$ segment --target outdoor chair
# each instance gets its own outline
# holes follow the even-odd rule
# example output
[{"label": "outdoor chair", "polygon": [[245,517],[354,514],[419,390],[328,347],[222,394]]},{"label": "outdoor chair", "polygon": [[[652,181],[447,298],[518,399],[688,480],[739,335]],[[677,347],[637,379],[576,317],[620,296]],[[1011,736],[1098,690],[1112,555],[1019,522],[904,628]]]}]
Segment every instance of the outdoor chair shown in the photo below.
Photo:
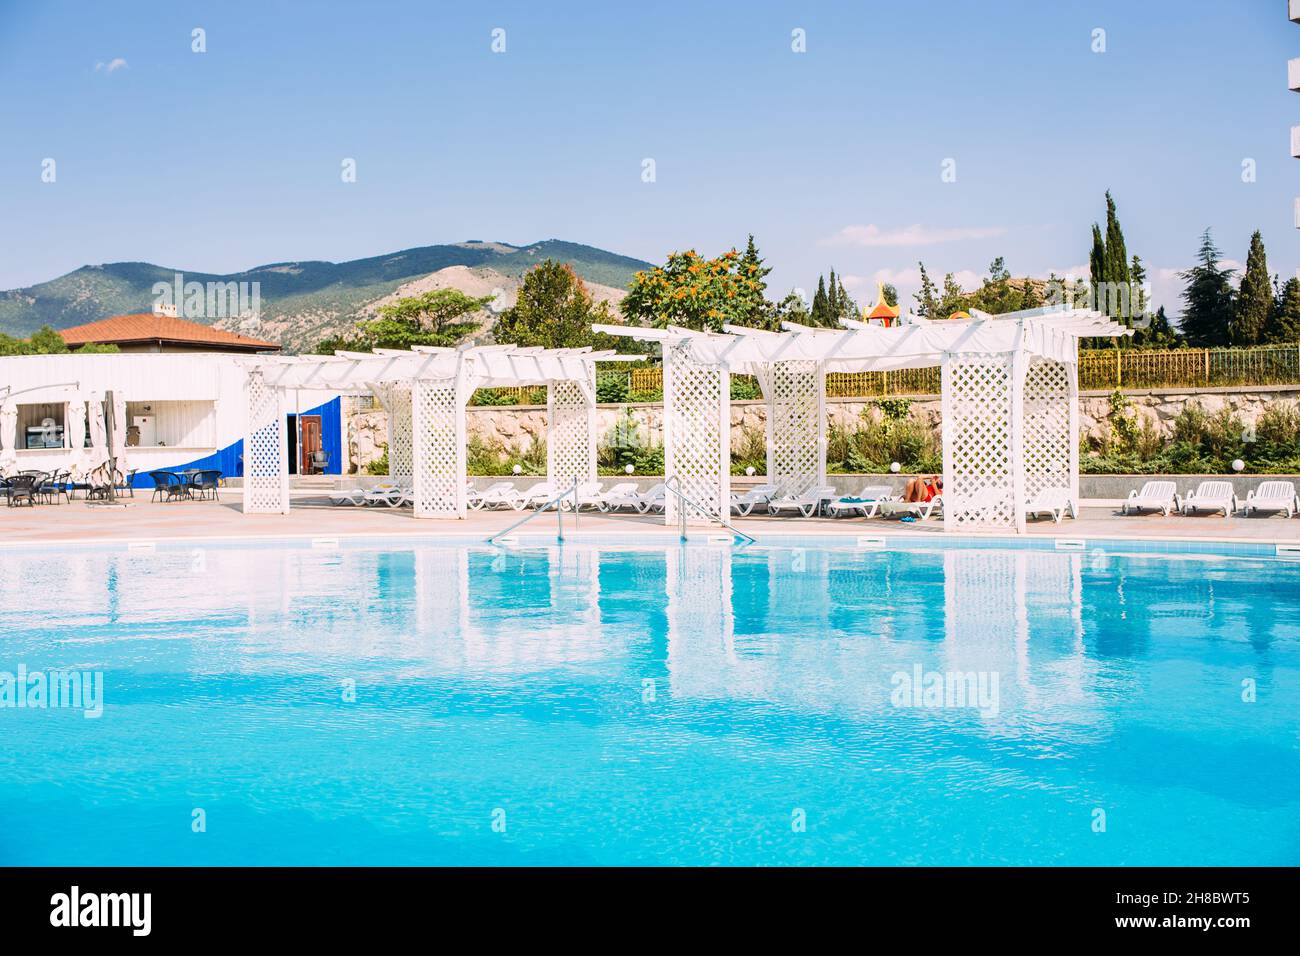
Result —
[{"label": "outdoor chair", "polygon": [[149,476],[155,484],[151,501],[162,500],[166,502],[177,500],[182,500],[189,497],[189,488],[181,477],[173,472],[165,471],[149,472]]},{"label": "outdoor chair", "polygon": [[367,505],[374,506],[382,504],[394,508],[413,501],[413,490],[410,486],[394,484],[387,484],[379,486],[365,495],[364,500]]},{"label": "outdoor chair", "polygon": [[191,489],[201,499],[219,500],[219,486],[222,474],[219,470],[202,470],[193,476],[191,483]]},{"label": "outdoor chair", "polygon": [[667,490],[665,483],[657,483],[644,492],[629,496],[629,502],[638,514],[646,514],[652,510],[663,512],[666,501]]},{"label": "outdoor chair", "polygon": [[481,510],[486,507],[495,507],[501,505],[512,506],[512,501],[519,493],[512,481],[503,481],[494,483],[482,492],[476,494],[469,499],[469,507],[475,510]]},{"label": "outdoor chair", "polygon": [[1245,514],[1249,517],[1252,513],[1267,512],[1281,512],[1288,519],[1300,510],[1300,504],[1294,483],[1288,481],[1270,480],[1262,482],[1258,488],[1248,493],[1244,506]]},{"label": "outdoor chair", "polygon": [[771,484],[762,484],[754,487],[744,492],[731,494],[730,509],[741,517],[749,516],[757,504],[767,506],[771,498],[776,492],[776,486]]},{"label": "outdoor chair", "polygon": [[1121,513],[1126,515],[1139,513],[1143,510],[1159,510],[1167,517],[1173,510],[1181,510],[1181,500],[1177,494],[1175,481],[1147,481],[1140,490],[1132,490],[1121,506]]},{"label": "outdoor chair", "polygon": [[333,505],[344,505],[359,506],[363,504],[368,490],[363,488],[354,488],[350,490],[337,490],[329,492],[329,497]]},{"label": "outdoor chair", "polygon": [[884,517],[896,516],[905,517],[910,516],[921,521],[927,520],[937,512],[942,512],[943,506],[943,497],[941,493],[928,501],[920,501],[910,502],[899,499],[879,502],[878,514]]},{"label": "outdoor chair", "polygon": [[71,475],[69,471],[55,473],[40,483],[38,493],[45,503],[57,503],[60,495],[67,501],[70,501],[68,486]]},{"label": "outdoor chair", "polygon": [[1040,490],[1038,494],[1026,505],[1026,516],[1036,517],[1041,514],[1046,514],[1053,519],[1054,523],[1059,523],[1067,512],[1071,518],[1077,519],[1077,507],[1070,495],[1069,489],[1062,487],[1048,487]]},{"label": "outdoor chair", "polygon": [[587,482],[579,484],[576,490],[576,494],[572,491],[560,499],[560,507],[564,510],[580,510],[584,507],[599,507],[602,496],[602,482]]},{"label": "outdoor chair", "polygon": [[547,503],[556,494],[553,490],[553,485],[549,482],[539,482],[520,492],[510,499],[510,505],[514,510],[521,511],[529,507],[537,508]]},{"label": "outdoor chair", "polygon": [[824,486],[813,490],[801,495],[790,495],[779,498],[770,499],[767,505],[769,513],[780,514],[786,511],[793,511],[806,518],[811,518],[820,508],[823,502],[836,496],[832,486]]},{"label": "outdoor chair", "polygon": [[845,496],[827,503],[827,511],[832,516],[837,516],[842,513],[857,513],[866,518],[873,518],[883,502],[899,499],[890,485],[868,485],[856,496]]},{"label": "outdoor chair", "polygon": [[1224,517],[1228,517],[1239,510],[1239,502],[1231,482],[1219,480],[1220,481],[1202,481],[1194,491],[1190,491],[1184,498],[1181,510],[1184,515],[1190,515],[1199,510],[1223,512]]},{"label": "outdoor chair", "polygon": [[329,466],[330,457],[328,452],[324,450],[317,450],[311,454],[309,464],[311,474],[323,474]]},{"label": "outdoor chair", "polygon": [[606,491],[602,492],[598,497],[596,505],[601,512],[609,513],[618,510],[624,506],[633,506],[633,496],[637,494],[637,484],[633,482],[625,482],[616,484]]},{"label": "outdoor chair", "polygon": [[134,496],[134,481],[137,473],[137,469],[132,469],[127,471],[121,483],[115,485],[115,490],[120,491],[133,498]]},{"label": "outdoor chair", "polygon": [[9,480],[8,506],[13,507],[24,502],[28,505],[35,505],[38,488],[38,482],[35,476],[28,474],[19,474]]}]

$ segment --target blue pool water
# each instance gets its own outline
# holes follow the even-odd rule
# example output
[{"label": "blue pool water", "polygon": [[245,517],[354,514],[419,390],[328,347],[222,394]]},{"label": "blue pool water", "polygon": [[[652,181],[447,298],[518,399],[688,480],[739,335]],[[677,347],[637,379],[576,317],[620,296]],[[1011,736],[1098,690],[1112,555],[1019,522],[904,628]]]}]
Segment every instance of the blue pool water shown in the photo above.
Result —
[{"label": "blue pool water", "polygon": [[[269,546],[6,552],[0,562],[0,672],[72,670],[103,673],[103,715],[93,720],[74,708],[0,706],[0,864],[1300,864],[1300,563],[1206,557],[981,549],[858,552],[848,547],[547,547],[511,552],[437,544],[344,543],[340,549]],[[935,679],[953,693],[907,696],[907,681]]]}]

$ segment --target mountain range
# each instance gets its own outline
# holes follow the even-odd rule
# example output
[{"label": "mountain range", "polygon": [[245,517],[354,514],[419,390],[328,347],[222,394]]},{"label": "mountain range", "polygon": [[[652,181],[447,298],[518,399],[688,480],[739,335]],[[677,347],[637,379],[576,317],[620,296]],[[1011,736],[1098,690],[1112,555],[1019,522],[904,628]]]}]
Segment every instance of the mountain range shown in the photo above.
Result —
[{"label": "mountain range", "polygon": [[[195,319],[284,344],[286,351],[300,351],[329,336],[348,332],[358,321],[374,315],[378,307],[402,296],[448,286],[476,296],[497,295],[493,310],[510,306],[526,271],[549,257],[570,264],[597,299],[617,303],[625,294],[635,272],[652,267],[646,262],[581,244],[552,239],[524,246],[478,240],[412,248],[380,256],[343,262],[305,261],[272,263],[234,274],[191,272],[140,262],[123,262],[84,266],[61,277],[25,288],[0,291],[0,332],[24,338],[46,324],[60,330],[116,315],[151,311],[155,298],[152,286],[160,281],[171,285],[180,271],[186,282],[259,282],[260,316],[254,325],[240,318]],[[480,318],[485,326],[492,320],[487,309]]]}]

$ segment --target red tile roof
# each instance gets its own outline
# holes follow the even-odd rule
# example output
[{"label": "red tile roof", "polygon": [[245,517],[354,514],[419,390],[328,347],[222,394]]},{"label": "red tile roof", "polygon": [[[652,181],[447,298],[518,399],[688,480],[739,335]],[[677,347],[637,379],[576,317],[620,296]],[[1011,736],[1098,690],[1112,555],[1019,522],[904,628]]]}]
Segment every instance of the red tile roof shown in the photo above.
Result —
[{"label": "red tile roof", "polygon": [[59,331],[65,342],[71,348],[90,343],[105,344],[122,344],[146,342],[155,342],[213,347],[217,350],[258,351],[280,351],[280,345],[171,316],[148,313],[117,316]]}]

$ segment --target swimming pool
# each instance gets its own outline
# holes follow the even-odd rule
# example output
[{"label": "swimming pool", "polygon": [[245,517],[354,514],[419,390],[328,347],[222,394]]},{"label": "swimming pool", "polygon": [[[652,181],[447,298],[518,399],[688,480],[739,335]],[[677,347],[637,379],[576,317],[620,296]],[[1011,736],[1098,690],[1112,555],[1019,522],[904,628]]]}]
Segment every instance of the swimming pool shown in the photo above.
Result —
[{"label": "swimming pool", "polygon": [[[0,564],[4,627],[0,671],[14,675],[0,720],[0,864],[1292,864],[1300,861],[1300,561],[966,547],[860,550],[845,542],[743,547],[574,543],[509,550],[430,540],[404,544],[346,541],[6,551]],[[17,701],[17,672],[102,674],[102,710]]]}]

